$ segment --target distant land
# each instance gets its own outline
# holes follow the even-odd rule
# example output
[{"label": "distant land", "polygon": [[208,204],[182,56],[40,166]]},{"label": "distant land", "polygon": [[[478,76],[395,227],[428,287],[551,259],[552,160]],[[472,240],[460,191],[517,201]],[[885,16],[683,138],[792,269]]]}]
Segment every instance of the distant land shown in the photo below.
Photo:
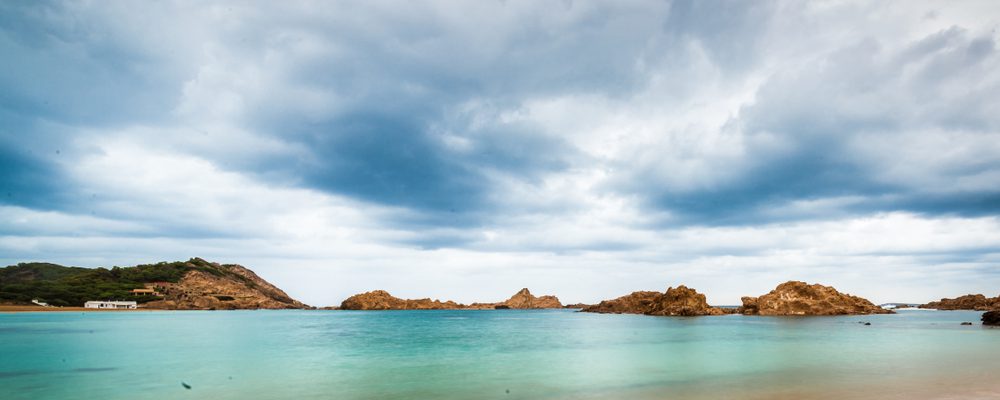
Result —
[{"label": "distant land", "polygon": [[[15,312],[36,308],[35,301],[57,307],[81,307],[88,301],[120,300],[135,301],[140,309],[188,310],[275,309],[311,309],[315,308],[291,298],[288,294],[241,265],[213,263],[197,257],[187,261],[165,262],[128,267],[94,268],[69,267],[44,262],[22,263],[0,269],[0,304]],[[774,291],[758,297],[743,297],[743,306],[724,308],[708,306],[704,295],[683,285],[669,288],[665,293],[639,291],[594,305],[576,304],[564,306],[555,295],[535,296],[525,287],[505,301],[464,305],[453,301],[396,298],[382,289],[350,296],[338,306],[323,309],[362,310],[500,309],[578,308],[585,312],[606,313],[627,313],[660,316],[690,316],[732,314],[757,315],[842,315],[892,313],[887,309],[918,306],[910,303],[888,303],[878,307],[866,299],[842,293],[832,287],[795,281],[779,284]],[[919,305],[919,307],[948,310],[1000,311],[1000,296],[989,298],[979,293]]]},{"label": "distant land", "polygon": [[240,265],[211,263],[198,257],[182,262],[164,262],[131,267],[95,268],[68,267],[47,263],[22,263],[0,269],[0,301],[10,304],[30,304],[31,300],[39,300],[53,306],[82,307],[86,301],[103,300],[135,300],[141,308],[156,309],[193,309],[197,310],[230,309],[301,309],[310,307],[291,298],[285,292],[259,277],[252,271]]}]

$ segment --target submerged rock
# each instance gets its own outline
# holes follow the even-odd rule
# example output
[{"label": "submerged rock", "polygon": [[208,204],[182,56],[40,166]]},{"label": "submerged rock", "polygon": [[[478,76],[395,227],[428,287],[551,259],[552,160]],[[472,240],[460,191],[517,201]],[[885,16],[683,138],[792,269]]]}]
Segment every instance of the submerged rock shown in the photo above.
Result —
[{"label": "submerged rock", "polygon": [[719,315],[727,313],[720,309],[709,306],[704,295],[699,293],[695,290],[682,285],[675,288],[671,287],[664,293],[649,291],[638,291],[615,299],[602,301],[598,304],[584,308],[582,312],[609,313],[619,313],[654,315],[661,316],[686,316]]},{"label": "submerged rock", "polygon": [[983,325],[1000,326],[1000,310],[995,310],[993,311],[989,311],[983,314],[982,319]]},{"label": "submerged rock", "polygon": [[863,298],[842,293],[831,287],[818,284],[811,285],[796,280],[780,284],[775,290],[758,297],[742,297],[743,305],[740,309],[740,313],[747,315],[843,315],[866,314],[886,314],[894,312],[882,308]]},{"label": "submerged rock", "polygon": [[939,301],[927,303],[919,306],[919,308],[946,310],[976,310],[983,311],[1000,309],[1000,296],[993,298],[989,298],[981,294],[969,294],[952,299],[948,298],[943,298]]}]

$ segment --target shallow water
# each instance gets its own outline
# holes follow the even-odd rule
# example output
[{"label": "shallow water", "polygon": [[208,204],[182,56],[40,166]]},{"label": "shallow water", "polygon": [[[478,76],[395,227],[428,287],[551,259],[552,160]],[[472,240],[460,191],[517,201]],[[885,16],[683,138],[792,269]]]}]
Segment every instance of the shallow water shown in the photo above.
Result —
[{"label": "shallow water", "polygon": [[1000,373],[1000,330],[981,327],[978,312],[904,310],[894,315],[830,317],[765,317],[725,316],[680,318],[578,313],[570,310],[447,311],[232,311],[0,314],[0,399],[95,399],[174,398],[439,399],[712,398],[1000,398],[996,381]]}]

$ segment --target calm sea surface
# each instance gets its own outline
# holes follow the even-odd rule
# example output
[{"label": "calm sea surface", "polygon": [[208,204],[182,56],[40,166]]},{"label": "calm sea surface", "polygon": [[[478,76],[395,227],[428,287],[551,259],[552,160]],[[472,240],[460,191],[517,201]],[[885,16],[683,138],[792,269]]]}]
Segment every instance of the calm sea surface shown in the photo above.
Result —
[{"label": "calm sea surface", "polygon": [[800,318],[727,316],[678,318],[578,313],[568,310],[515,311],[247,311],[0,314],[0,399],[410,399],[456,399],[703,398],[707,399],[838,398],[1000,398],[1000,330],[981,327],[978,312],[902,311],[897,315]]}]

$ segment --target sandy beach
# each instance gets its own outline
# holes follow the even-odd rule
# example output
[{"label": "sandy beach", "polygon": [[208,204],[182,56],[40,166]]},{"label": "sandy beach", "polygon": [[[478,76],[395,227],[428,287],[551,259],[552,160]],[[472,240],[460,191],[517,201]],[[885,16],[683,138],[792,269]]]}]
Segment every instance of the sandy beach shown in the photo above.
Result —
[{"label": "sandy beach", "polygon": [[141,308],[137,309],[103,309],[79,307],[45,307],[33,305],[0,305],[0,313],[36,312],[126,312],[149,311],[162,311],[164,310],[146,309]]}]

